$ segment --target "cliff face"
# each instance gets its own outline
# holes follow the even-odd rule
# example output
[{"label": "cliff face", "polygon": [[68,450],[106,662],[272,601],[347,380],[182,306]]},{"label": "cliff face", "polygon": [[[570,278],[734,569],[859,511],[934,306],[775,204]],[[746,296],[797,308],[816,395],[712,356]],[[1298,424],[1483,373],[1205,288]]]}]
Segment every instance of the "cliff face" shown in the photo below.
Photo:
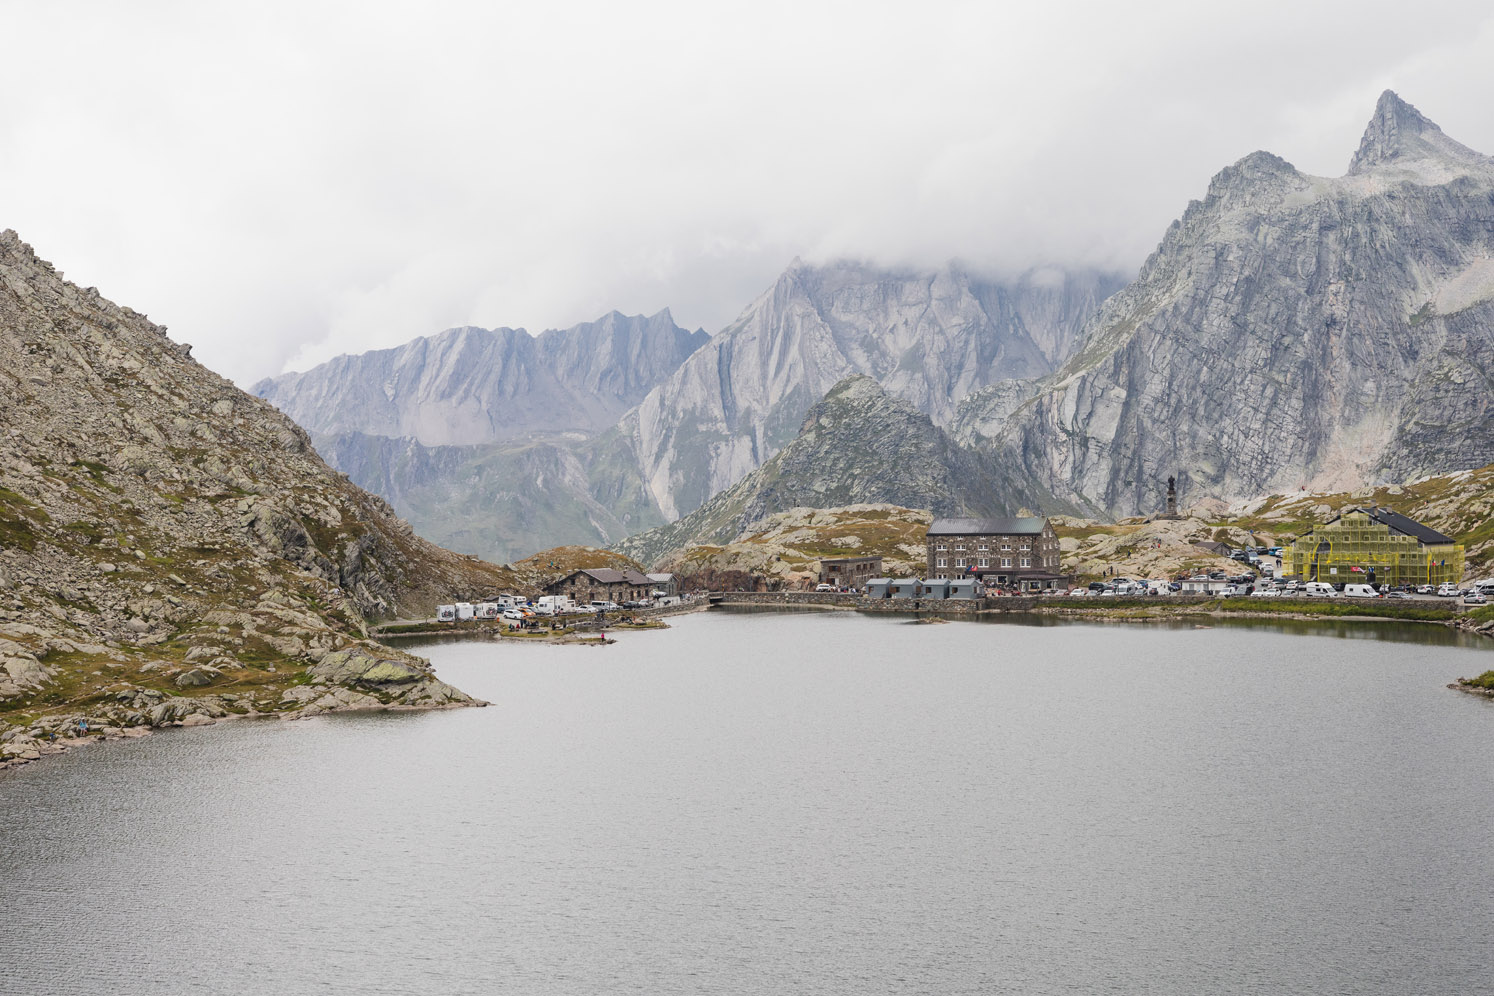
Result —
[{"label": "cliff face", "polygon": [[798,436],[761,467],[676,522],[626,539],[615,548],[645,563],[656,562],[693,546],[725,544],[774,514],[797,508],[828,508],[874,503],[928,510],[937,515],[1011,515],[1020,504],[1053,505],[1051,497],[1033,492],[1027,482],[1001,476],[997,464],[985,453],[958,444],[913,405],[892,395],[870,377],[852,376],[840,382],[808,412]]},{"label": "cliff face", "polygon": [[638,475],[636,458],[626,441],[614,430],[582,442],[542,440],[520,443],[429,447],[411,439],[397,439],[353,433],[314,437],[318,451],[359,485],[387,497],[421,534],[449,548],[501,562],[512,562],[540,549],[560,545],[606,545],[665,522]]},{"label": "cliff face", "polygon": [[385,503],[326,467],[303,431],[284,415],[197,364],[146,317],[66,282],[11,231],[0,233],[0,628],[0,717],[19,709],[31,716],[69,707],[120,726],[175,721],[186,715],[330,707],[450,704],[471,701],[433,678],[423,661],[364,641],[365,619],[415,611],[426,616],[436,601],[502,587],[513,580],[498,569],[441,550],[415,536]]},{"label": "cliff face", "polygon": [[984,433],[1000,441],[1008,466],[1020,468],[1055,493],[1111,513],[1146,512],[1161,508],[1167,475],[1176,473],[1183,496],[1233,499],[1292,487],[1337,488],[1482,465],[1494,460],[1490,370],[1494,370],[1494,161],[1456,143],[1389,91],[1382,98],[1347,175],[1333,180],[1305,175],[1278,157],[1256,152],[1220,173],[1168,232],[1134,283],[1109,300],[1085,328],[1076,354],[1031,397],[988,395],[988,412],[966,408],[965,438]]},{"label": "cliff face", "polygon": [[312,432],[330,434],[351,432],[416,439],[427,445],[470,445],[564,432],[596,433],[609,427],[709,339],[704,331],[688,332],[676,325],[667,310],[650,317],[609,314],[594,322],[532,336],[523,330],[463,327],[416,340],[396,348],[342,356],[307,371],[263,380],[252,389]]},{"label": "cliff face", "polygon": [[848,262],[814,268],[795,262],[775,285],[623,418],[619,427],[632,441],[646,485],[666,519],[687,513],[765,462],[795,436],[807,411],[848,374],[868,375],[942,425],[953,417],[957,401],[973,391],[1010,378],[1034,379],[1055,370],[1067,357],[1080,326],[1122,281],[1097,273],[1034,272],[1008,284],[984,280],[952,266],[931,274],[886,271]]}]

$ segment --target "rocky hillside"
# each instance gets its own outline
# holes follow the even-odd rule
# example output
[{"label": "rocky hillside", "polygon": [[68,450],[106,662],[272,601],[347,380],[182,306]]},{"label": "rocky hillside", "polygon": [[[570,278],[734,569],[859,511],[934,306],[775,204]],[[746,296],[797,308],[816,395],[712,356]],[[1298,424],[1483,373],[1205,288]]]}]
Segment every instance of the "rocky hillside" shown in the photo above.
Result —
[{"label": "rocky hillside", "polygon": [[[228,714],[364,706],[461,704],[471,700],[435,679],[424,661],[365,641],[365,621],[406,613],[426,616],[437,601],[510,588],[525,578],[443,550],[419,538],[385,503],[329,469],[315,453],[305,432],[277,410],[199,365],[143,315],[68,283],[11,231],[0,233],[0,577],[0,725],[45,731],[86,715],[95,728],[147,725]],[[0,761],[36,750],[29,734],[0,731]]]},{"label": "rocky hillside", "polygon": [[1110,299],[1085,329],[1078,352],[1029,399],[1019,391],[984,396],[984,409],[966,410],[961,427],[1000,440],[1007,465],[1030,472],[1051,492],[1115,515],[1159,509],[1167,476],[1176,474],[1184,500],[1208,495],[1233,500],[1287,488],[1339,489],[1482,465],[1494,460],[1494,413],[1487,371],[1494,369],[1494,161],[1455,142],[1411,106],[1389,91],[1383,95],[1345,176],[1330,179],[1304,174],[1277,156],[1258,151],[1223,171],[1170,228],[1134,283]]},{"label": "rocky hillside", "polygon": [[638,455],[642,477],[666,520],[687,514],[761,465],[795,437],[806,414],[839,380],[856,373],[869,376],[940,424],[952,419],[957,402],[972,391],[1012,378],[1033,379],[1053,371],[1067,359],[1080,327],[1123,281],[1100,273],[1043,270],[1006,283],[983,279],[953,265],[934,273],[896,272],[844,261],[816,268],[796,261],[764,295],[654,390],[619,425]]},{"label": "rocky hillside", "polygon": [[892,576],[922,575],[926,566],[924,535],[933,518],[930,512],[886,504],[859,504],[833,508],[794,508],[768,516],[726,544],[692,546],[666,556],[657,568],[681,575],[684,589],[720,587],[717,578],[748,575],[791,588],[811,587],[818,582],[820,558],[882,555],[885,568]]},{"label": "rocky hillside", "polygon": [[998,476],[988,455],[956,443],[923,412],[890,393],[869,376],[851,376],[835,385],[809,412],[796,439],[757,470],[678,521],[626,539],[616,547],[644,562],[655,562],[690,546],[725,544],[773,514],[795,508],[830,508],[855,504],[878,503],[929,510],[938,515],[1013,515],[1018,503],[1054,504],[1037,501],[1023,482]]},{"label": "rocky hillside", "polygon": [[394,348],[341,356],[308,371],[263,380],[252,389],[315,434],[353,433],[416,440],[425,445],[469,445],[567,433],[591,434],[607,429],[709,339],[704,330],[689,332],[676,325],[667,309],[653,316],[626,316],[613,312],[593,322],[532,336],[522,329],[459,327]]}]

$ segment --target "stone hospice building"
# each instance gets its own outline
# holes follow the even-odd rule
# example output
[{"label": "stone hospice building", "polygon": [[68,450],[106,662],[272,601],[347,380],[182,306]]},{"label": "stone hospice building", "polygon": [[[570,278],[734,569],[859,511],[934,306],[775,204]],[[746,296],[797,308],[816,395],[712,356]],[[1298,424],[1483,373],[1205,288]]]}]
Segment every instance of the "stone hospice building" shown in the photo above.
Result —
[{"label": "stone hospice building", "polygon": [[1066,586],[1067,577],[1060,573],[1060,553],[1058,537],[1048,519],[1042,515],[1010,518],[941,518],[934,521],[926,533],[927,555],[927,577],[936,579],[977,578],[987,585],[998,585],[1027,591]]},{"label": "stone hospice building", "polygon": [[628,601],[648,599],[655,585],[648,576],[632,569],[620,570],[610,568],[578,569],[544,587],[546,594],[568,596],[577,603],[583,605],[591,601],[612,601],[619,604]]}]

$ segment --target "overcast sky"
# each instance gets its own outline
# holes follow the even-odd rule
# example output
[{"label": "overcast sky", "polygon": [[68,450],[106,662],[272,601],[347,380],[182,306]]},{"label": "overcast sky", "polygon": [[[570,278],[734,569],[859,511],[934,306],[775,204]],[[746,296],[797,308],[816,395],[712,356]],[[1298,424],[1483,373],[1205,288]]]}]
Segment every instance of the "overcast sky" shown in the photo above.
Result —
[{"label": "overcast sky", "polygon": [[954,256],[999,273],[1052,262],[1135,270],[1169,223],[1224,165],[1263,147],[1316,174],[1343,174],[1379,93],[1390,86],[1465,145],[1494,153],[1494,9],[1485,3],[1180,3],[704,2],[562,3],[85,2],[0,0],[7,99],[0,101],[0,218],[73,280],[165,323],[203,362],[240,382],[459,325],[562,327],[614,310],[650,313],[669,306],[680,324],[716,332],[773,281],[789,260],[854,256],[890,264],[936,265]]}]

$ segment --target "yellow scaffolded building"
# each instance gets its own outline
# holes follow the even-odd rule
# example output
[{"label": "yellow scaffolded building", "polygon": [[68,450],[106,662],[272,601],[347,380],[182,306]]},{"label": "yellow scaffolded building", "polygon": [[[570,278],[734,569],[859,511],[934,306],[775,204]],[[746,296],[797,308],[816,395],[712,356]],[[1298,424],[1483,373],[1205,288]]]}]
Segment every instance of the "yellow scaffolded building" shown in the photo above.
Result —
[{"label": "yellow scaffolded building", "polygon": [[1306,580],[1341,584],[1371,581],[1389,585],[1459,583],[1464,572],[1465,549],[1451,538],[1390,509],[1371,507],[1346,509],[1339,516],[1294,539],[1282,552],[1282,575]]}]

